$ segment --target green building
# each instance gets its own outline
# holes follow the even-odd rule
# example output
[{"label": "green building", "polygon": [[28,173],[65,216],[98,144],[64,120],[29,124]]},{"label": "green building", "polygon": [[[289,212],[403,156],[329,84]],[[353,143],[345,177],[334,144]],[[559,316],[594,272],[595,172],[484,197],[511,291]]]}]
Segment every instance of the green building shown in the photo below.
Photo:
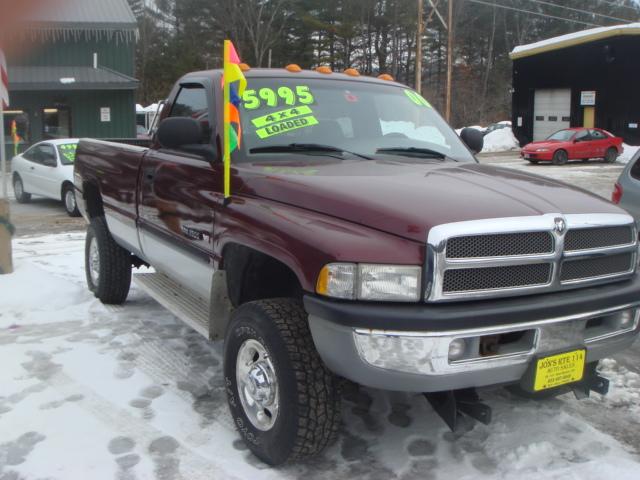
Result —
[{"label": "green building", "polygon": [[19,152],[27,146],[44,139],[73,137],[113,138],[136,137],[134,94],[138,83],[134,77],[134,61],[137,26],[135,18],[126,0],[63,0],[59,2],[51,2],[56,8],[35,12],[20,30],[19,38],[8,39],[19,49],[7,54],[10,102],[9,110],[5,112],[5,132],[9,159],[15,150],[11,134],[12,124],[16,126],[19,137]]}]

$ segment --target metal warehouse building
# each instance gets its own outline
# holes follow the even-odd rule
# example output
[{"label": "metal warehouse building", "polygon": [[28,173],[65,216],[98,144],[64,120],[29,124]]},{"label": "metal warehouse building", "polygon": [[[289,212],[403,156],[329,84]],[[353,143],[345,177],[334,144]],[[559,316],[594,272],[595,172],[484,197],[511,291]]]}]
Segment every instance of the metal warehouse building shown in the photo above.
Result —
[{"label": "metal warehouse building", "polygon": [[640,145],[640,89],[637,82],[640,77],[640,22],[626,25],[597,28],[557,37],[527,45],[516,47],[510,55],[513,61],[512,119],[514,134],[522,144],[545,138],[559,129],[581,126],[603,128],[623,138],[627,144]]},{"label": "metal warehouse building", "polygon": [[[138,83],[134,76],[134,59],[137,25],[127,0],[67,0],[55,3],[55,9],[34,12],[21,30],[20,38],[4,39],[20,47],[18,51],[7,53],[10,101],[10,108],[5,113],[5,130],[8,154],[23,150],[29,145],[44,139],[71,137],[135,137],[135,93]],[[10,134],[12,125],[16,126],[19,139],[17,149]]]}]

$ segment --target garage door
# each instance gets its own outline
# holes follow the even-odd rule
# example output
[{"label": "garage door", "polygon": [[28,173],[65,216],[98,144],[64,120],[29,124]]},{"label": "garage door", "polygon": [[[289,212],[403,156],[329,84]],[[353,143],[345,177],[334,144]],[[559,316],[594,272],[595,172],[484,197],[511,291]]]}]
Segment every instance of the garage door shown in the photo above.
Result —
[{"label": "garage door", "polygon": [[533,134],[534,140],[542,140],[557,131],[570,126],[571,98],[571,89],[540,89],[535,91],[534,108],[534,129]]}]

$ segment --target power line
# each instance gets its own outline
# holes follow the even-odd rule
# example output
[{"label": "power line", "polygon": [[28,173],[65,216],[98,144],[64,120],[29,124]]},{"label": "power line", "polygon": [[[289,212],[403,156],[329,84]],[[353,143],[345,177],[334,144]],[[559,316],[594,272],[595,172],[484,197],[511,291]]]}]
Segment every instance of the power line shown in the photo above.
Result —
[{"label": "power line", "polygon": [[631,22],[631,20],[614,17],[607,15],[575,8],[557,4],[542,0],[526,0],[532,2],[543,5],[546,5],[567,10],[583,14],[601,17],[613,20],[627,23]]},{"label": "power line", "polygon": [[495,3],[490,3],[486,1],[480,0],[466,0],[472,3],[481,4],[487,6],[495,7],[518,12],[525,13],[537,16],[559,20],[569,22],[595,27],[602,27],[606,25],[592,23],[579,20],[572,19],[539,12],[532,11]]}]

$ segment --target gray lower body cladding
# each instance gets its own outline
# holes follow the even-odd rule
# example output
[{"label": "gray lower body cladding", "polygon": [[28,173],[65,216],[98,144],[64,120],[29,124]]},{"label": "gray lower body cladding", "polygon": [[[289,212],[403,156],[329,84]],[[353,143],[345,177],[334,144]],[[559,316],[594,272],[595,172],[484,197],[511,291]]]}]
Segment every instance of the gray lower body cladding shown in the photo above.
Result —
[{"label": "gray lower body cladding", "polygon": [[[370,303],[337,302],[310,296],[304,298],[315,346],[326,365],[335,373],[362,385],[388,390],[419,392],[430,392],[519,382],[535,358],[579,348],[587,348],[587,364],[616,353],[630,346],[640,331],[640,284],[635,279],[607,286],[560,293],[451,305],[377,305]],[[464,339],[469,352],[454,360],[449,357],[449,346],[454,339]],[[477,354],[480,343],[493,338],[508,339],[488,355]],[[595,290],[600,298],[594,300]],[[431,313],[441,310],[441,315]]]}]

